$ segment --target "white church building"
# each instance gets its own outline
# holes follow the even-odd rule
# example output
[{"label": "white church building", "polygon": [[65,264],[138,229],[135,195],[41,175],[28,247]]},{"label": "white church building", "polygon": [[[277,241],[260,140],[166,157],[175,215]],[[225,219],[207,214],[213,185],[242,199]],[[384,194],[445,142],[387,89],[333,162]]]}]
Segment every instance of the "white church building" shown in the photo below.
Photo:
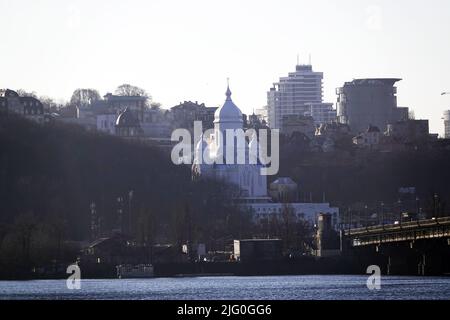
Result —
[{"label": "white church building", "polygon": [[[329,203],[286,203],[274,202],[268,194],[267,176],[261,174],[262,165],[258,158],[261,154],[261,150],[256,132],[252,134],[249,142],[239,143],[237,138],[233,137],[235,141],[227,141],[226,130],[234,132],[243,132],[243,114],[231,99],[231,92],[228,86],[226,93],[226,100],[222,107],[217,109],[214,116],[214,129],[209,135],[205,134],[201,136],[195,148],[194,160],[192,168],[193,177],[206,177],[226,182],[236,187],[235,199],[238,204],[252,210],[255,221],[269,218],[274,215],[281,215],[287,205],[295,217],[306,220],[312,224],[316,224],[318,215],[322,213],[330,213],[333,218],[333,224],[337,227],[339,220],[339,208],[330,207]],[[237,163],[240,152],[246,155]],[[230,163],[229,159],[235,160]]]}]

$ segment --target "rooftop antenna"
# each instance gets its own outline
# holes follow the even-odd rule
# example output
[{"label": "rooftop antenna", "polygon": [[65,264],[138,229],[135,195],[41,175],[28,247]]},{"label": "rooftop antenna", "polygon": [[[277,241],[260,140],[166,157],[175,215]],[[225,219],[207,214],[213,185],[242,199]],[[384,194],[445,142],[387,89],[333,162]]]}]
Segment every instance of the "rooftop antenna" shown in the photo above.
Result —
[{"label": "rooftop antenna", "polygon": [[311,54],[309,54],[309,64],[311,67]]},{"label": "rooftop antenna", "polygon": [[299,65],[299,54],[297,54],[297,65]]}]

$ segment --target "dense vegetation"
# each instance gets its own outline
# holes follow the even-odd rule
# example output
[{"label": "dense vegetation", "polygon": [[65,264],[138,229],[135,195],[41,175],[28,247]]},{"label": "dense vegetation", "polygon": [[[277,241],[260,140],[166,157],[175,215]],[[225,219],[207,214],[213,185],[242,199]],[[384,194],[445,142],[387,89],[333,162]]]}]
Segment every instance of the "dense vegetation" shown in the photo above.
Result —
[{"label": "dense vegetation", "polygon": [[[174,243],[188,240],[208,242],[215,238],[245,234],[244,228],[249,217],[232,206],[228,198],[228,187],[209,181],[191,183],[190,167],[173,165],[168,154],[154,147],[109,136],[88,132],[79,127],[56,123],[41,125],[10,115],[0,115],[0,264],[9,262],[25,264],[29,260],[38,263],[72,254],[68,248],[61,248],[71,240],[89,240],[91,236],[91,203],[95,202],[100,224],[99,237],[122,225],[128,233],[143,242]],[[118,212],[120,206],[123,211],[121,224]],[[120,196],[123,200],[121,205],[117,200]],[[131,202],[128,196],[133,191]]]},{"label": "dense vegetation", "polygon": [[[78,126],[56,123],[40,125],[12,115],[0,114],[0,277],[3,270],[46,264],[53,260],[71,260],[77,254],[76,246],[71,247],[71,241],[86,241],[91,239],[91,203],[95,203],[99,229],[95,236],[106,235],[120,226],[140,243],[166,243],[205,242],[209,249],[222,249],[231,239],[255,236],[282,237],[286,249],[305,249],[312,246],[311,229],[303,223],[291,221],[287,210],[281,219],[256,226],[250,223],[250,213],[238,210],[230,200],[232,187],[209,181],[192,182],[189,166],[173,166],[168,152],[137,142],[126,141],[115,137],[88,132]],[[443,147],[425,147],[397,153],[383,153],[366,151],[350,152],[313,152],[282,142],[280,176],[289,176],[299,183],[301,201],[322,201],[324,197],[345,214],[347,208],[356,204],[366,204],[375,209],[380,202],[397,202],[399,187],[416,187],[422,210],[432,212],[436,193],[438,195],[440,214],[448,214],[446,205],[450,200],[450,149]],[[120,223],[119,207],[123,212]],[[123,200],[121,204],[116,201],[120,196]]]},{"label": "dense vegetation", "polygon": [[301,200],[323,201],[323,198],[344,209],[358,203],[376,208],[382,202],[388,204],[397,202],[401,196],[399,192],[399,188],[410,187],[415,187],[417,193],[411,196],[419,198],[419,204],[424,210],[429,212],[433,210],[433,204],[436,194],[441,215],[450,213],[447,205],[450,201],[450,146],[444,141],[417,146],[402,151],[385,153],[377,151],[355,149],[350,152],[340,150],[328,153],[307,151],[289,144],[282,145],[280,151],[280,176],[289,176],[299,183]]}]

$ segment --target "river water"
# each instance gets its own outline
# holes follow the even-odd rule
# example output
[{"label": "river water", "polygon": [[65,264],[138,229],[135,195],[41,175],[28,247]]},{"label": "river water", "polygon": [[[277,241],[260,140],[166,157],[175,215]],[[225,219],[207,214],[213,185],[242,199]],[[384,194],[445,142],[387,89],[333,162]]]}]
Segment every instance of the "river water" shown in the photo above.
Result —
[{"label": "river water", "polygon": [[230,299],[245,300],[249,299],[264,300],[363,300],[384,299],[393,300],[416,299],[441,299],[450,300],[450,277],[414,277],[382,276],[380,290],[369,290],[366,285],[367,276],[352,275],[312,276],[272,276],[250,277],[195,277],[177,278],[82,280],[80,290],[68,290],[65,280],[2,281],[0,281],[0,299],[131,299],[135,300],[146,299],[188,300],[193,299],[202,299],[211,300]]}]

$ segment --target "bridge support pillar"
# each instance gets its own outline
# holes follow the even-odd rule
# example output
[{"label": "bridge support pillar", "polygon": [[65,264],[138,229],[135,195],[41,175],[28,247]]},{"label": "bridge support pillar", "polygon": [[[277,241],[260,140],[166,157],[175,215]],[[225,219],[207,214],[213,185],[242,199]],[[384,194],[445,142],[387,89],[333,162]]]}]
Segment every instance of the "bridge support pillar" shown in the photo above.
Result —
[{"label": "bridge support pillar", "polygon": [[427,254],[423,253],[420,260],[418,264],[418,275],[423,276],[437,275],[441,275],[446,272],[445,271],[444,260],[446,257],[441,255],[441,253],[436,254],[430,253]]},{"label": "bridge support pillar", "polygon": [[419,259],[416,251],[411,248],[410,243],[404,242],[405,243],[400,243],[385,245],[379,249],[379,253],[386,256],[387,260],[386,269],[386,275],[413,275],[417,274],[417,266]]},{"label": "bridge support pillar", "polygon": [[424,254],[423,253],[418,264],[418,271],[417,275],[424,276],[426,273],[425,267],[426,259],[426,255]]}]

